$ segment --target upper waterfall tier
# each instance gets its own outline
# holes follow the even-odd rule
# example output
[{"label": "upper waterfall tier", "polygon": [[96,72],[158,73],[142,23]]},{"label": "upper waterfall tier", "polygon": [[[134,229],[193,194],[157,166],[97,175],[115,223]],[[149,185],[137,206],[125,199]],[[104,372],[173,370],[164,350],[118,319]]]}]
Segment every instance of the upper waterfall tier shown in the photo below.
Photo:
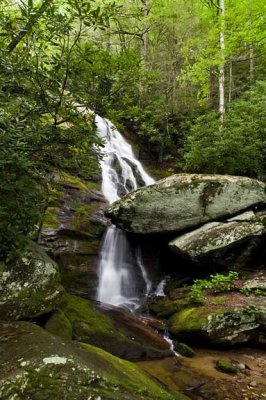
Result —
[{"label": "upper waterfall tier", "polygon": [[140,186],[145,186],[154,183],[154,179],[149,176],[145,171],[141,163],[135,157],[131,146],[116,129],[110,121],[99,116],[96,116],[95,120],[98,130],[98,134],[105,142],[103,149],[103,158],[101,162],[102,176],[102,192],[107,200],[111,203],[121,198],[125,194],[136,189]]}]

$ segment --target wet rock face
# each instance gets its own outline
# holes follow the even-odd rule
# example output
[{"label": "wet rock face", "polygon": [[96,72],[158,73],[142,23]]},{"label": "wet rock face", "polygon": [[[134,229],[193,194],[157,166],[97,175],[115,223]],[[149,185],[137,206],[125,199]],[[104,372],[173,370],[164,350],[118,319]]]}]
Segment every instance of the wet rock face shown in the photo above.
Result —
[{"label": "wet rock face", "polygon": [[60,283],[60,278],[57,265],[45,253],[38,245],[32,243],[22,258],[22,260],[14,265],[8,267],[2,266],[0,273],[0,319],[4,319],[13,320],[25,318],[33,318],[49,312],[54,309],[60,301],[64,290]]},{"label": "wet rock face", "polygon": [[146,325],[138,318],[129,312],[118,308],[83,299],[70,295],[65,295],[63,301],[60,306],[60,311],[56,311],[46,323],[46,328],[49,332],[54,333],[64,338],[68,338],[97,346],[119,357],[129,360],[143,360],[157,358],[161,358],[172,355],[169,344],[158,334],[153,329]]},{"label": "wet rock face", "polygon": [[18,322],[14,323],[0,322],[0,339],[1,343],[0,354],[0,371],[1,375],[0,388],[0,396],[1,400],[19,399],[44,400],[68,399],[83,400],[91,399],[96,400],[130,400],[160,400],[186,399],[182,395],[175,397],[171,395],[136,366],[126,361],[121,360],[98,348],[84,344],[74,344],[69,341],[64,341],[60,338],[45,331],[36,325],[26,322]]},{"label": "wet rock face", "polygon": [[67,290],[73,294],[85,297],[94,297],[98,279],[96,268],[96,258],[100,249],[101,238],[105,230],[107,221],[104,215],[104,208],[106,203],[101,193],[97,190],[100,186],[96,183],[83,181],[76,177],[66,174],[58,175],[58,193],[56,193],[55,200],[51,202],[45,213],[39,239],[39,243],[43,246],[51,257],[58,263],[61,273],[62,283]]},{"label": "wet rock face", "polygon": [[112,204],[107,210],[106,215],[111,218],[112,222],[121,228],[130,232],[139,233],[167,233],[180,231],[197,226],[216,219],[226,218],[236,214],[252,206],[266,203],[265,184],[256,180],[250,178],[221,175],[178,174],[157,182],[150,186],[142,188],[130,193],[120,200]]}]

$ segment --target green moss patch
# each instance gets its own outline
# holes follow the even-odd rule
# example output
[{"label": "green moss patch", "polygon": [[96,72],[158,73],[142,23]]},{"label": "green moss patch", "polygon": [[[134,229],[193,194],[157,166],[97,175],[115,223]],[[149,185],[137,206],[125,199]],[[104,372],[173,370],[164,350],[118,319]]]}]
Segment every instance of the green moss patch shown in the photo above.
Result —
[{"label": "green moss patch", "polygon": [[216,368],[222,372],[230,374],[236,374],[238,372],[237,368],[233,365],[231,361],[223,359],[216,361]]},{"label": "green moss patch", "polygon": [[57,335],[63,339],[72,339],[72,326],[70,322],[62,311],[56,311],[47,322],[45,326],[45,329],[49,332],[53,334]]},{"label": "green moss patch", "polygon": [[[66,294],[60,306],[60,310],[68,320],[72,327],[72,338],[77,341],[90,344],[101,348],[115,355],[125,359],[134,360],[160,358],[172,355],[168,344],[153,330],[129,312],[109,307],[105,309],[101,310],[101,308],[97,309],[97,303],[74,296]],[[52,326],[55,334],[56,332],[55,323],[48,321],[48,325]]]},{"label": "green moss patch", "polygon": [[42,226],[43,229],[51,228],[56,229],[58,229],[60,225],[60,221],[58,216],[59,208],[57,207],[48,207],[45,212],[43,221]]},{"label": "green moss patch", "polygon": [[147,374],[142,372],[137,366],[128,361],[119,359],[99,348],[96,348],[90,345],[82,343],[82,345],[89,354],[92,361],[97,365],[101,366],[105,379],[110,380],[115,384],[131,390],[138,396],[147,396],[151,395],[159,399],[167,399],[172,398],[163,389],[158,387],[158,384],[153,381]]}]

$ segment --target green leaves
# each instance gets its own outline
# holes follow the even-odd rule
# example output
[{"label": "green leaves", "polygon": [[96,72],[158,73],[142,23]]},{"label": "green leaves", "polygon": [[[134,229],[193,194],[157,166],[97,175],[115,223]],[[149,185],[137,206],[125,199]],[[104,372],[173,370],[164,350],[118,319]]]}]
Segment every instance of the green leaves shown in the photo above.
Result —
[{"label": "green leaves", "polygon": [[265,152],[266,132],[266,86],[265,82],[257,82],[257,84],[239,98],[233,102],[225,118],[223,127],[221,131],[219,116],[215,113],[210,113],[198,118],[192,127],[186,141],[185,154],[185,166],[186,170],[191,172],[212,173],[224,173],[238,175],[259,176],[265,174],[266,170],[266,156]]},{"label": "green leaves", "polygon": [[[93,145],[99,141],[95,137],[91,118],[80,114],[77,110],[72,97],[67,90],[72,65],[79,57],[77,50],[81,38],[82,22],[71,8],[67,9],[60,1],[43,1],[41,3],[33,1],[12,4],[6,2],[3,14],[0,14],[0,33],[7,35],[0,38],[0,128],[0,258],[9,261],[17,257],[26,245],[29,237],[35,236],[52,184],[48,180],[49,173],[57,169],[70,170],[87,178],[94,174],[98,167],[97,160],[97,151]],[[15,28],[16,35],[13,39],[9,29],[9,24]],[[3,50],[13,42],[11,53]],[[79,74],[70,78],[79,80]],[[47,8],[41,9],[43,4],[47,4]],[[24,28],[24,34],[19,35]],[[95,17],[99,14],[98,8]]]}]

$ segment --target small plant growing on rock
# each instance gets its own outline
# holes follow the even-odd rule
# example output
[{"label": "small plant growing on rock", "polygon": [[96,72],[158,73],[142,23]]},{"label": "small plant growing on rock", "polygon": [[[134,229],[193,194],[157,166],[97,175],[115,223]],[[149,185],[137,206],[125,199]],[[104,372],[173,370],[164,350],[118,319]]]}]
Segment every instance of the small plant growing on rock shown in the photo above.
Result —
[{"label": "small plant growing on rock", "polygon": [[196,303],[203,303],[205,299],[204,296],[204,290],[210,289],[214,293],[228,292],[234,288],[234,281],[238,279],[238,273],[234,271],[229,271],[228,275],[218,274],[210,275],[211,280],[194,280],[194,283],[191,288],[190,296],[190,300]]},{"label": "small plant growing on rock", "polygon": [[265,296],[265,291],[261,289],[255,289],[246,287],[242,287],[240,290],[240,294],[241,293],[246,296]]},{"label": "small plant growing on rock", "polygon": [[238,277],[238,273],[234,271],[229,271],[228,275],[219,274],[213,275],[211,275],[211,284],[210,289],[211,287],[214,292],[214,293],[225,292],[232,290],[234,287],[234,281],[239,278]]}]

